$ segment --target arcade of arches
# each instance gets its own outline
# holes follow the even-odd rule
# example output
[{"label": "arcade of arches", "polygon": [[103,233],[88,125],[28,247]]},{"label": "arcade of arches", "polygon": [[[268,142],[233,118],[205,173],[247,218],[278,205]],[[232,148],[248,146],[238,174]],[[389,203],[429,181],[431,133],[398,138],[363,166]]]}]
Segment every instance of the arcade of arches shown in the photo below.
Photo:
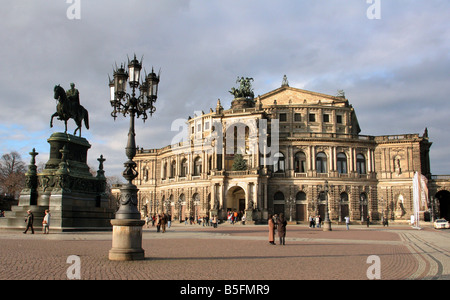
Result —
[{"label": "arcade of arches", "polygon": [[[316,187],[303,189],[291,196],[291,192],[273,189],[273,193],[268,195],[266,214],[275,214],[284,213],[288,220],[300,223],[307,223],[309,216],[325,216],[327,201],[328,201],[330,219],[341,223],[347,215],[354,221],[365,221],[369,215],[373,221],[381,220],[383,216],[389,220],[408,220],[412,205],[411,201],[407,201],[407,194],[398,193],[386,202],[381,195],[381,200],[373,201],[374,197],[371,193],[355,191],[343,191],[335,187],[326,194],[321,184]],[[181,190],[167,197],[163,194],[161,202],[149,200],[153,197],[144,197],[142,201],[146,210],[143,214],[153,214],[157,212],[164,212],[171,215],[175,219],[181,219],[209,215],[213,212],[222,219],[226,219],[226,213],[230,211],[244,214],[249,208],[248,204],[251,193],[247,193],[247,187],[235,185],[223,189],[225,196],[221,199],[216,194],[215,198],[219,201],[215,211],[212,196],[207,187],[204,193],[196,191],[190,194]],[[432,209],[436,218],[450,219],[450,192],[446,190],[441,190],[429,198],[435,201],[427,203],[426,207],[422,207],[422,216],[425,221],[430,221]],[[260,201],[256,200],[256,206],[263,205]],[[263,214],[257,219],[265,219]],[[174,195],[178,195],[175,202]],[[271,191],[272,187],[267,189]]]}]

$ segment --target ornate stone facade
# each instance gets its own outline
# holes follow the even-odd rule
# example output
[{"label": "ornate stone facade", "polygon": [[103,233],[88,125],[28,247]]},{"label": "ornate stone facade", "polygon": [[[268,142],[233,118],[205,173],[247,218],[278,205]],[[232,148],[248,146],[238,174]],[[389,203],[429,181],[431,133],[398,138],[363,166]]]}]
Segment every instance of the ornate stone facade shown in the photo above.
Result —
[{"label": "ornate stone facade", "polygon": [[[431,175],[429,159],[430,143],[427,131],[422,135],[412,134],[377,136],[360,135],[360,129],[355,110],[341,92],[337,97],[290,87],[284,79],[282,87],[255,98],[234,98],[230,109],[224,110],[219,99],[216,109],[188,119],[186,123],[188,134],[175,144],[159,149],[139,149],[135,160],[138,166],[139,175],[135,182],[139,189],[139,209],[145,214],[168,212],[176,219],[192,216],[218,214],[219,218],[225,219],[228,210],[242,212],[250,222],[265,222],[269,213],[284,212],[288,219],[299,222],[307,222],[309,216],[325,215],[327,195],[331,221],[343,220],[347,215],[354,221],[364,220],[369,215],[372,221],[381,220],[383,215],[390,220],[408,220],[413,210],[413,176],[417,170],[428,179],[429,195],[437,198],[434,204],[435,214],[447,216],[450,199],[450,181],[448,177]],[[243,170],[233,170],[233,163],[237,153],[245,159],[247,168]],[[421,217],[427,219],[430,202],[423,206]],[[439,211],[445,205],[444,212]]]}]

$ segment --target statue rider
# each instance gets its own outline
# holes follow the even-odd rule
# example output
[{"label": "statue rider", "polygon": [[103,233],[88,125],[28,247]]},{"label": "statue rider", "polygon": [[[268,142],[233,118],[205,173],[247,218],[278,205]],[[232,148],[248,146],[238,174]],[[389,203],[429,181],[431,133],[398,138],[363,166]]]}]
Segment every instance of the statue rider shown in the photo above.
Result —
[{"label": "statue rider", "polygon": [[68,99],[69,100],[74,102],[77,103],[78,107],[80,105],[79,94],[79,93],[78,89],[75,88],[75,84],[73,83],[70,84],[71,87],[72,88],[66,91],[66,95]]}]

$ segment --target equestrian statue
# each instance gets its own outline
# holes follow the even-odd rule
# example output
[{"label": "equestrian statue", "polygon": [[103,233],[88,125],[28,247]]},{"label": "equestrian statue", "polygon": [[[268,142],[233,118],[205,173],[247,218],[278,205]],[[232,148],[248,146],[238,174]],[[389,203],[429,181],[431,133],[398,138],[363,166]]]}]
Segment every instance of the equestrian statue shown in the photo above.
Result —
[{"label": "equestrian statue", "polygon": [[88,112],[80,103],[79,98],[79,92],[75,87],[74,83],[71,83],[71,89],[67,90],[67,92],[59,85],[54,86],[54,99],[59,100],[56,108],[56,112],[51,116],[50,127],[53,128],[53,118],[58,116],[58,120],[64,121],[65,125],[65,133],[67,133],[67,120],[72,119],[76,122],[77,127],[74,132],[74,136],[79,129],[79,135],[81,138],[81,131],[82,121],[84,120],[85,125],[86,129],[89,129],[89,125]]}]

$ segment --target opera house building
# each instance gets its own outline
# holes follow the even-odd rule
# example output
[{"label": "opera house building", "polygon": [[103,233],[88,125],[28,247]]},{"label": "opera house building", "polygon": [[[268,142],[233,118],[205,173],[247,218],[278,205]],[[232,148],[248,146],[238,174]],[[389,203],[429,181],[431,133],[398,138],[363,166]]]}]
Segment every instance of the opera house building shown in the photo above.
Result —
[{"label": "opera house building", "polygon": [[139,175],[134,182],[138,188],[138,207],[143,216],[164,213],[172,215],[172,220],[183,220],[187,217],[214,216],[225,221],[229,212],[236,212],[249,223],[265,223],[269,214],[284,213],[290,222],[307,223],[310,216],[325,216],[327,209],[332,222],[342,222],[347,215],[353,223],[364,221],[369,217],[372,222],[379,222],[384,218],[392,222],[408,222],[413,212],[413,178],[418,173],[423,197],[420,202],[420,219],[426,221],[432,217],[450,217],[450,176],[436,176],[431,174],[429,156],[431,144],[426,127],[422,134],[413,133],[377,136],[362,135],[355,110],[342,91],[333,96],[290,87],[285,77],[280,88],[255,97],[251,91],[250,78],[241,78],[241,93],[233,88],[234,97],[229,108],[224,108],[218,100],[215,108],[206,113],[202,111],[186,118],[183,130],[173,144],[160,149],[139,149],[135,159]]}]

